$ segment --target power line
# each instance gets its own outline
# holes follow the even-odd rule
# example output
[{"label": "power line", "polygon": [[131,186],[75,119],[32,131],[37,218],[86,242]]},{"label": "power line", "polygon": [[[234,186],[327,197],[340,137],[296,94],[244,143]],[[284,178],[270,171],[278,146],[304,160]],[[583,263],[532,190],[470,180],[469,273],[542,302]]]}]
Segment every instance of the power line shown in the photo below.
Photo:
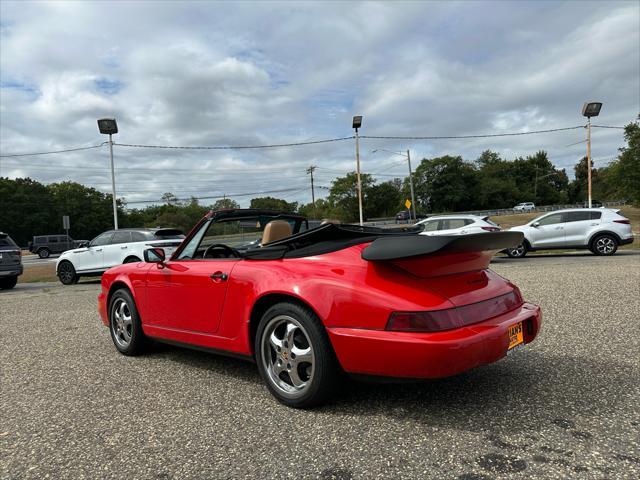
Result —
[{"label": "power line", "polygon": [[[298,187],[292,188],[275,190],[255,192],[251,192],[234,194],[227,194],[220,196],[191,197],[200,200],[214,200],[226,198],[250,196],[251,195],[261,195],[271,193],[276,193],[289,192],[293,191],[298,190]],[[154,203],[163,202],[166,200],[160,199],[156,199],[152,200],[128,201],[123,202],[129,204]],[[192,198],[183,199],[175,199],[178,201],[190,201]]]},{"label": "power line", "polygon": [[87,147],[83,147],[71,148],[62,150],[41,152],[28,153],[12,154],[0,155],[1,158],[16,157],[32,156],[53,154],[62,153],[72,152],[92,149],[99,148],[107,144],[109,142],[104,142],[97,145]]},{"label": "power line", "polygon": [[228,150],[251,149],[261,149],[287,147],[310,145],[320,144],[343,141],[353,139],[353,135],[347,137],[343,137],[319,140],[314,141],[298,142],[275,144],[239,146],[179,146],[157,145],[128,144],[116,143],[114,141],[114,145],[137,148],[166,149],[206,150]]},{"label": "power line", "polygon": [[579,126],[551,129],[510,133],[488,134],[449,136],[382,136],[360,135],[360,138],[373,139],[383,139],[406,140],[429,140],[452,139],[492,138],[497,137],[519,136],[563,131],[574,130],[585,128],[581,125]]},{"label": "power line", "polygon": [[624,129],[627,127],[618,126],[614,126],[596,125],[591,125],[592,128],[596,128],[615,129]]}]

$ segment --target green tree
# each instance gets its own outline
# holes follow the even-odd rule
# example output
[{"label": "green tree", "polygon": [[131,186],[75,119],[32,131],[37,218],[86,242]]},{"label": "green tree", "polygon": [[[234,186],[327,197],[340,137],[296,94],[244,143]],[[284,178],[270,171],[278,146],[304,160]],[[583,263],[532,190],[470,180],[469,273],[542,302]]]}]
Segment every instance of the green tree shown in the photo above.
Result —
[{"label": "green tree", "polygon": [[477,172],[475,165],[465,161],[459,156],[447,156],[430,159],[423,159],[414,174],[414,185],[416,200],[423,210],[434,212],[474,210],[478,207],[478,190],[479,184]]},{"label": "green tree", "polygon": [[[625,139],[628,145],[620,149],[620,154],[617,160],[612,163],[608,168],[610,181],[614,186],[614,194],[621,199],[625,199],[631,202],[635,205],[640,205],[640,122],[632,122],[625,127]],[[637,119],[640,120],[640,114]]]},{"label": "green tree", "polygon": [[260,197],[251,199],[250,208],[259,209],[274,210],[286,212],[294,212],[297,210],[298,204],[297,202],[290,203],[282,199],[275,198],[267,196],[268,197]]},{"label": "green tree", "polygon": [[366,202],[364,206],[364,213],[367,218],[372,218],[389,217],[393,216],[401,209],[405,208],[402,204],[402,199],[401,184],[392,180],[376,185],[369,186],[366,191]]},{"label": "green tree", "polygon": [[[328,199],[333,215],[339,219],[345,221],[356,221],[359,217],[359,208],[357,192],[357,176],[355,172],[350,172],[346,176],[336,178],[332,183]],[[373,177],[369,174],[361,174],[361,179],[363,202],[363,209],[367,202],[367,193],[369,189],[374,183]]]},{"label": "green tree", "polygon": [[56,210],[53,196],[47,187],[36,181],[29,178],[12,179],[0,177],[0,231],[7,233],[21,246],[26,246],[34,235],[54,233],[63,233],[62,226],[62,217],[56,222]]},{"label": "green tree", "polygon": [[239,209],[240,205],[235,201],[229,198],[224,198],[218,200],[211,205],[211,210],[216,211],[216,210],[231,209]]}]

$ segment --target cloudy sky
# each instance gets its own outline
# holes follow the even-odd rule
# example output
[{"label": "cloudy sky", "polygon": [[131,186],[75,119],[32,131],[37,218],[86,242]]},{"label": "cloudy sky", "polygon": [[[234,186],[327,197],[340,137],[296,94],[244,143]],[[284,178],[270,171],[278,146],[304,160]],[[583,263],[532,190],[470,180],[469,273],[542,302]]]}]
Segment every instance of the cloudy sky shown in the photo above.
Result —
[{"label": "cloudy sky", "polygon": [[[362,135],[422,136],[498,133],[569,127],[585,123],[579,112],[584,101],[595,100],[605,103],[596,124],[620,126],[634,120],[640,111],[640,5],[637,1],[621,2],[336,2],[98,2],[16,2],[1,0],[0,7],[0,153],[4,155],[97,145],[106,139],[97,132],[96,118],[116,116],[120,130],[116,143],[186,146],[272,144],[351,136],[351,116],[364,115]],[[316,165],[317,196],[324,196],[333,178],[355,168],[353,140],[318,145],[260,150],[151,150],[114,146],[118,195],[137,208],[169,191],[180,197],[234,196],[243,206],[260,191],[292,201],[310,202],[308,165]],[[494,149],[509,159],[547,149],[553,163],[569,171],[585,152],[584,138],[584,129],[529,136],[465,140],[362,140],[362,169],[383,181],[406,173],[404,158],[372,149],[411,150],[415,168],[420,158],[456,153],[472,161],[484,149]],[[71,153],[0,159],[0,176],[29,177],[46,183],[73,180],[110,192],[108,148]],[[593,134],[593,154],[597,166],[605,164],[623,144],[622,130],[596,129]]]}]

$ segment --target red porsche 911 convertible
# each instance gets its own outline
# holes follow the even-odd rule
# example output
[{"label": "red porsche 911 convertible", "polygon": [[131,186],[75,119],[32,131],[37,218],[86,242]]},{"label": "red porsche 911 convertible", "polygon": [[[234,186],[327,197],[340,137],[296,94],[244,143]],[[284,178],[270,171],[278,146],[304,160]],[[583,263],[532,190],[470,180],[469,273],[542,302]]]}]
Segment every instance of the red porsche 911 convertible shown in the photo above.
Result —
[{"label": "red porsche 911 convertible", "polygon": [[539,307],[523,301],[519,288],[487,268],[494,253],[522,243],[521,232],[494,232],[461,236],[422,236],[413,228],[386,229],[329,223],[310,229],[305,217],[271,211],[241,209],[210,212],[194,228],[168,260],[160,247],[145,250],[145,262],[125,264],[110,269],[103,275],[98,309],[117,349],[126,356],[140,354],[149,339],[242,357],[255,361],[268,389],[281,402],[292,407],[306,407],[320,403],[330,397],[342,372],[359,376],[426,379],[450,376],[494,361],[534,340],[540,328],[541,314]]}]

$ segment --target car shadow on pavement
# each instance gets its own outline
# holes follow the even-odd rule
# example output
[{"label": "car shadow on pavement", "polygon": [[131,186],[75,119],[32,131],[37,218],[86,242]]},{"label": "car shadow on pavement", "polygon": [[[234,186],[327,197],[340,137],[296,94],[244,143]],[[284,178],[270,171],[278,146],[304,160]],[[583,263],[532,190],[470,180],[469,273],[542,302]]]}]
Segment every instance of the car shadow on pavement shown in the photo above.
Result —
[{"label": "car shadow on pavement", "polygon": [[509,432],[536,431],[555,421],[572,425],[575,417],[605,417],[620,407],[620,398],[635,394],[640,377],[639,372],[630,370],[628,365],[618,365],[614,362],[582,357],[546,355],[532,350],[500,361],[495,364],[478,368],[457,376],[428,382],[397,384],[349,383],[334,403],[325,407],[326,413],[350,415],[382,415],[402,420],[410,420],[434,427],[453,428],[470,431],[483,432],[502,429]]}]

